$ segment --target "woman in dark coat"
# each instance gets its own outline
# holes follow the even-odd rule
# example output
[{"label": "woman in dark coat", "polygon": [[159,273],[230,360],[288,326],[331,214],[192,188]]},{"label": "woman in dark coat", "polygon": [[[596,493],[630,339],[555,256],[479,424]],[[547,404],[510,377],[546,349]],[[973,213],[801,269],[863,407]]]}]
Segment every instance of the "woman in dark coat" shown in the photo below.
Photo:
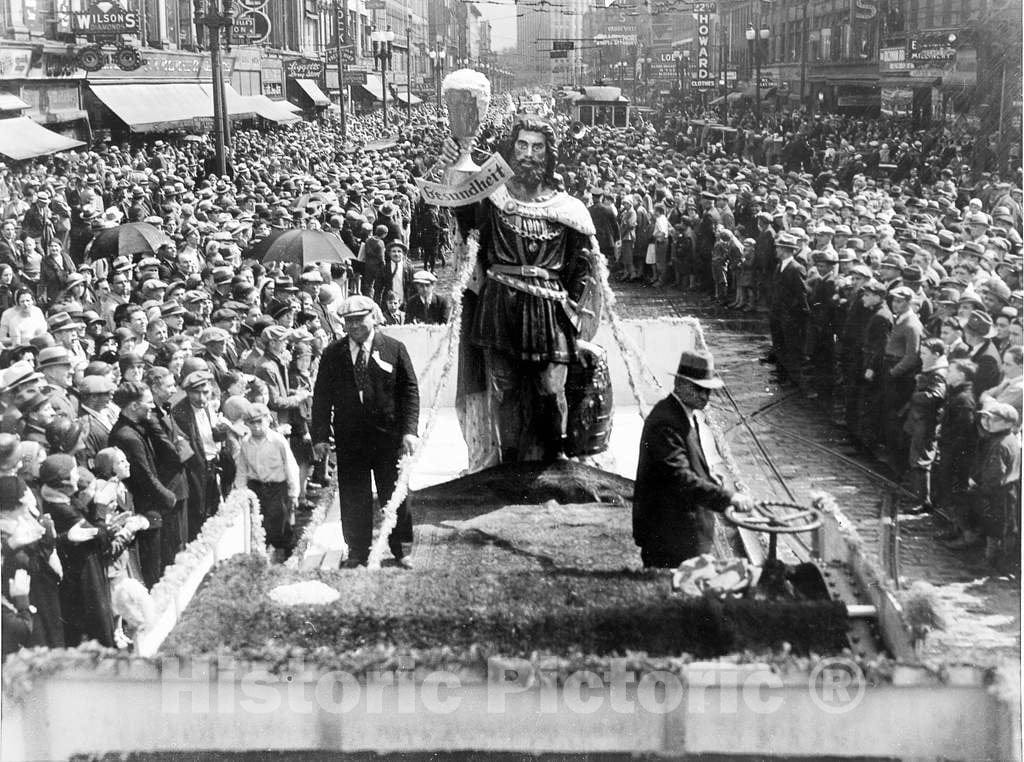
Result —
[{"label": "woman in dark coat", "polygon": [[2,556],[0,572],[5,597],[9,583],[18,569],[27,571],[30,578],[29,602],[35,607],[30,632],[24,645],[62,648],[65,644],[59,589],[61,565],[55,553],[55,535],[53,523],[48,516],[41,516],[36,512],[35,499],[20,477],[8,475],[0,477],[0,541]]},{"label": "woman in dark coat", "polygon": [[83,639],[96,640],[103,646],[116,647],[113,630],[113,617],[105,559],[109,551],[109,534],[105,526],[93,517],[87,516],[73,498],[78,490],[78,469],[74,457],[64,454],[48,456],[39,470],[44,512],[52,517],[57,537],[57,551],[64,569],[64,578],[60,588],[61,607],[64,619],[66,644],[71,647],[77,646]]}]

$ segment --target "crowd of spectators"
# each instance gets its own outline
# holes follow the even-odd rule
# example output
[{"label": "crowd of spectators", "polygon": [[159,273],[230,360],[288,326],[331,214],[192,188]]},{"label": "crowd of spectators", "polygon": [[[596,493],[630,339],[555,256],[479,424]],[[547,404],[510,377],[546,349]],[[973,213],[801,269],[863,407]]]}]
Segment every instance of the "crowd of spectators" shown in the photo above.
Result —
[{"label": "crowd of spectators", "polygon": [[745,122],[725,131],[706,115],[700,120],[677,114],[654,124],[637,121],[627,131],[597,127],[575,140],[560,169],[566,186],[586,199],[615,278],[705,295],[723,310],[764,315],[772,338],[772,352],[763,360],[847,427],[852,441],[885,462],[914,498],[905,507],[908,512],[935,512],[944,526],[938,539],[959,552],[984,547],[986,559],[1003,569],[1018,567],[1020,510],[1020,427],[1024,373],[1022,366],[1022,194],[1019,152],[1011,151],[1005,167],[999,167],[995,140],[977,140],[969,131],[945,125],[917,131],[906,120],[849,118],[797,113],[774,116],[759,130]]},{"label": "crowd of spectators", "polygon": [[[378,114],[348,120],[346,140],[331,115],[281,128],[235,131],[226,174],[219,176],[208,140],[193,136],[97,143],[88,150],[0,166],[0,521],[5,653],[24,645],[73,646],[86,639],[123,647],[144,616],[147,591],[233,486],[250,486],[260,497],[268,539],[280,558],[292,546],[295,512],[309,507],[307,490],[326,483],[325,465],[314,458],[309,431],[311,397],[320,352],[343,333],[337,309],[352,292],[373,297],[383,322],[447,322],[452,306],[437,292],[435,270],[448,266],[450,218],[419,200],[414,180],[431,168],[447,128],[427,105],[386,136]],[[1021,174],[945,127],[919,132],[895,121],[798,116],[774,117],[762,127],[713,132],[679,112],[621,130],[598,128],[564,142],[557,171],[565,188],[587,200],[614,279],[706,293],[724,308],[764,314],[770,324],[777,367],[807,394],[833,406],[857,440],[883,454],[918,494],[917,508],[942,512],[953,548],[986,547],[992,561],[1011,556],[1019,537],[1021,375]],[[264,256],[277,234],[295,227],[337,237],[348,251],[341,261],[283,262]],[[497,110],[478,140],[477,151],[490,153],[513,110]],[[554,117],[566,135],[569,118]]]},{"label": "crowd of spectators", "polygon": [[[268,541],[280,559],[292,545],[296,511],[311,508],[306,492],[327,482],[326,463],[315,461],[309,430],[313,385],[322,348],[343,334],[337,309],[352,292],[374,297],[382,322],[447,322],[450,302],[436,291],[435,268],[445,266],[449,224],[444,212],[417,202],[414,179],[424,173],[441,133],[432,108],[423,107],[395,135],[384,134],[379,114],[349,120],[344,143],[336,119],[234,133],[227,175],[216,175],[213,148],[204,138],[182,137],[120,143],[103,141],[86,150],[0,167],[0,531],[3,537],[4,651],[23,645],[63,646],[90,639],[107,646],[125,645],[144,616],[147,592],[233,486],[250,487],[260,499]],[[321,261],[312,256],[285,261],[266,255],[277,234],[298,228],[340,238],[344,257]]]}]

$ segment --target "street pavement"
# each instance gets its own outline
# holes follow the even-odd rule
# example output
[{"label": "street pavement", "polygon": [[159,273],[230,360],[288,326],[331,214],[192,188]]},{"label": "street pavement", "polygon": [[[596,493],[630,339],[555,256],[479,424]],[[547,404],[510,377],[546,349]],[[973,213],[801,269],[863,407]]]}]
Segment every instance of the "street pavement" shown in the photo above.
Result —
[{"label": "street pavement", "polygon": [[[701,295],[615,283],[618,315],[631,318],[696,317],[701,321],[707,343],[736,406],[721,392],[712,397],[711,409],[721,426],[743,479],[758,498],[810,503],[813,491],[830,492],[843,513],[854,523],[867,549],[879,560],[882,505],[890,486],[886,466],[854,448],[842,427],[833,423],[830,412],[806,398],[792,385],[780,382],[769,366],[759,361],[770,348],[766,315],[725,310]],[[929,582],[946,622],[945,630],[931,633],[923,645],[922,656],[993,664],[1004,658],[1020,658],[1020,587],[1018,579],[997,576],[985,565],[982,552],[953,552],[933,539],[939,528],[933,516],[900,516],[900,585],[906,590],[917,581]],[[747,419],[750,429],[744,425],[740,413]]]}]

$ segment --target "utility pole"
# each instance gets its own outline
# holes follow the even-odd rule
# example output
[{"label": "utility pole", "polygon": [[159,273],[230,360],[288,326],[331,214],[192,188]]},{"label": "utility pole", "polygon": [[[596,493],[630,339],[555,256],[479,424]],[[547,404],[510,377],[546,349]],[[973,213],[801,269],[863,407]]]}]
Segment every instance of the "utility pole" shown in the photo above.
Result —
[{"label": "utility pole", "polygon": [[802,39],[800,78],[800,105],[804,105],[806,77],[807,54],[808,40],[808,0],[804,0],[803,4],[801,41]]},{"label": "utility pole", "polygon": [[407,17],[406,40],[407,45],[406,60],[407,90],[407,121],[410,126],[412,121],[411,104],[411,64],[412,58],[411,35],[411,30],[413,18],[413,14],[409,12]]},{"label": "utility pole", "polygon": [[233,0],[194,0],[194,14],[197,27],[205,27],[209,40],[211,60],[211,83],[213,99],[213,129],[216,161],[219,174],[224,177],[227,173],[227,154],[230,143],[230,129],[227,108],[221,54],[222,29],[229,35],[233,22]]},{"label": "utility pole", "polygon": [[339,86],[339,100],[340,130],[337,150],[341,152],[347,135],[344,73],[345,69],[343,54],[343,46],[348,46],[348,0],[345,0],[344,20],[341,19],[338,0],[334,0],[333,4],[335,27],[337,62],[336,62]]}]

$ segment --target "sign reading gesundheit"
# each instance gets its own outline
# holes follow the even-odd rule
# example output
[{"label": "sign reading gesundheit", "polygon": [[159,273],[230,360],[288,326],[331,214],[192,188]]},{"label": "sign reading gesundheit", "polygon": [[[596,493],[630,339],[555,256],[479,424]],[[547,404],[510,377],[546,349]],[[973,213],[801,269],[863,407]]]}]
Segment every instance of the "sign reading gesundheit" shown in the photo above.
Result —
[{"label": "sign reading gesundheit", "polygon": [[417,178],[416,182],[425,203],[446,207],[458,207],[475,203],[489,196],[498,188],[513,176],[513,171],[499,154],[495,154],[482,165],[481,169],[459,185],[453,186],[425,181]]}]

